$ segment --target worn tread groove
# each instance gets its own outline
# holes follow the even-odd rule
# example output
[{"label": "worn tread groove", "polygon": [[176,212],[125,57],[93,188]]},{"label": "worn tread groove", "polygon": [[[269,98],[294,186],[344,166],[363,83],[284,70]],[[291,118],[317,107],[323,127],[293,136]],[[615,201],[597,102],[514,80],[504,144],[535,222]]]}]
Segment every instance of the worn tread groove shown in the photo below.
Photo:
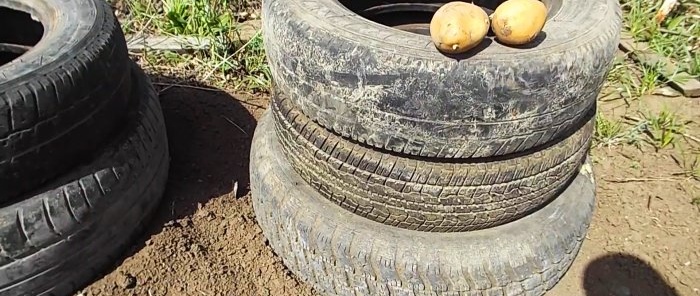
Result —
[{"label": "worn tread groove", "polygon": [[23,215],[23,210],[19,207],[16,211],[16,220],[18,227],[20,231],[19,232],[21,238],[27,245],[31,247],[35,247],[35,246],[29,239],[29,235],[28,235],[26,230],[25,223]]},{"label": "worn tread groove", "polygon": [[75,213],[73,208],[70,203],[68,194],[67,189],[67,187],[63,187],[61,191],[62,198],[65,204],[68,213],[71,218],[75,223],[80,224],[81,224],[81,222],[77,217]]},{"label": "worn tread groove", "polygon": [[82,180],[78,180],[78,184],[81,190],[81,194],[85,202],[87,207],[88,207],[88,211],[92,211],[93,206],[89,200],[87,191],[85,187],[85,185]]},{"label": "worn tread groove", "polygon": [[55,226],[50,214],[48,200],[43,198],[42,203],[42,211],[48,227],[51,232],[58,236],[61,236],[62,234],[56,230]]}]

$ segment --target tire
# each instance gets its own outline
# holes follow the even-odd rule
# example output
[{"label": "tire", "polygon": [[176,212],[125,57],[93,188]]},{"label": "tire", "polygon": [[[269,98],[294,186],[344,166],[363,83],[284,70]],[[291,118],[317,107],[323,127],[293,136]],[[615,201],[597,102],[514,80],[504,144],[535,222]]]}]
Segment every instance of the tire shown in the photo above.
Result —
[{"label": "tire", "polygon": [[[107,3],[101,0],[0,0],[0,8],[15,10],[0,22],[14,22],[21,18],[20,12],[27,12],[42,22],[46,28],[39,43],[18,58],[0,67],[0,158],[0,202],[4,202],[41,185],[78,165],[109,139],[113,133],[123,122],[131,89],[131,78],[126,43],[120,26]],[[35,26],[9,26],[0,33],[0,42],[28,43],[26,36]],[[26,32],[19,29],[26,28]]]},{"label": "tire", "polygon": [[595,122],[593,109],[589,110],[586,123],[565,139],[536,151],[480,162],[437,162],[431,159],[419,159],[403,155],[387,154],[372,148],[349,141],[331,133],[310,120],[282,94],[278,92],[273,95],[272,108],[276,129],[283,151],[293,167],[305,181],[334,203],[356,214],[384,224],[414,230],[434,232],[458,232],[489,228],[515,220],[540,207],[561,192],[576,174],[588,152]]},{"label": "tire", "polygon": [[348,212],[327,200],[300,178],[284,157],[273,129],[272,119],[269,114],[260,121],[254,136],[251,152],[251,191],[256,218],[272,248],[294,274],[323,295],[540,295],[554,286],[567,270],[576,256],[587,231],[594,207],[595,193],[590,164],[584,165],[582,171],[561,195],[543,208],[517,221],[484,230],[456,233],[435,233],[411,231],[378,223]]},{"label": "tire", "polygon": [[310,0],[264,0],[262,13],[265,46],[273,78],[280,88],[311,119],[345,137],[375,147],[404,154],[443,158],[476,158],[498,156],[521,152],[556,140],[580,123],[585,111],[593,106],[612,63],[619,39],[621,25],[620,6],[617,0],[568,1],[544,0],[551,8],[549,19],[543,30],[547,37],[536,40],[539,44],[525,48],[511,48],[488,38],[471,56],[450,57],[438,52],[429,36],[403,31],[370,21],[340,4],[349,1],[358,10],[383,6],[387,9],[437,9],[437,5],[417,0],[388,1]]},{"label": "tire", "polygon": [[136,85],[133,94],[133,109],[129,111],[126,126],[99,153],[89,164],[77,168],[47,185],[30,197],[0,209],[0,295],[69,295],[88,283],[106,268],[113,264],[119,255],[132,241],[148,220],[163,194],[169,167],[169,157],[166,131],[157,95],[142,71],[134,66]]}]

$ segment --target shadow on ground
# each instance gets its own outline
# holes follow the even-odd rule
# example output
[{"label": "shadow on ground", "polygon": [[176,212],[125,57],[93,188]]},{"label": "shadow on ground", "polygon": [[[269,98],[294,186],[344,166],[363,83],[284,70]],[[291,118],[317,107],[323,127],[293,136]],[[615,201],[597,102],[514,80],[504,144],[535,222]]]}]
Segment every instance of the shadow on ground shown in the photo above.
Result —
[{"label": "shadow on ground", "polygon": [[587,296],[677,296],[679,295],[663,278],[655,269],[637,257],[628,254],[618,253],[613,253],[601,257],[594,260],[587,266],[584,277],[584,289]]},{"label": "shadow on ground", "polygon": [[177,81],[171,78],[159,76],[152,79],[158,90],[168,133],[171,161],[170,174],[164,198],[160,206],[168,211],[161,210],[153,224],[179,219],[194,213],[200,204],[206,203],[211,198],[225,195],[235,198],[245,195],[249,189],[249,173],[248,166],[251,140],[257,123],[250,110],[237,98],[226,92],[192,81]]},{"label": "shadow on ground", "polygon": [[191,226],[191,217],[198,209],[214,198],[238,199],[249,193],[249,157],[251,141],[257,124],[254,114],[263,112],[267,105],[263,100],[236,96],[196,81],[157,75],[153,75],[149,77],[158,92],[167,130],[171,161],[167,185],[158,209],[139,238],[125,254],[123,258],[127,258],[142,249],[146,240],[158,233],[165,227],[184,227]]}]

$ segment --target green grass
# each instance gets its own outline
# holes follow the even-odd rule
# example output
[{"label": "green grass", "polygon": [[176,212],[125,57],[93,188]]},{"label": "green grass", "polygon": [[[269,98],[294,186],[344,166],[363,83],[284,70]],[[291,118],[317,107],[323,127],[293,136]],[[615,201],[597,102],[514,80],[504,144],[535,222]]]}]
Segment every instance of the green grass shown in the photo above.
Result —
[{"label": "green grass", "polygon": [[261,34],[246,42],[239,40],[238,27],[238,12],[253,9],[256,4],[240,0],[111,0],[112,2],[121,1],[125,13],[120,19],[125,34],[148,34],[172,36],[177,35],[202,37],[211,41],[211,47],[207,51],[181,55],[168,52],[158,52],[148,51],[141,56],[144,67],[179,76],[189,76],[205,83],[235,91],[259,93],[268,91],[270,83],[270,71],[265,61],[266,58]]},{"label": "green grass", "polygon": [[608,119],[603,114],[599,112],[596,117],[596,124],[594,134],[594,147],[603,146],[626,145],[633,145],[639,147],[643,141],[643,134],[646,128],[646,122],[640,121],[632,123]]},{"label": "green grass", "polygon": [[610,120],[601,113],[598,113],[596,117],[596,127],[594,133],[594,139],[597,143],[606,144],[610,144],[619,136],[622,131],[622,122]]},{"label": "green grass", "polygon": [[700,0],[687,0],[679,1],[679,5],[675,7],[662,23],[658,24],[654,18],[663,1],[635,0],[620,0],[622,5],[625,27],[637,41],[648,42],[653,50],[662,55],[669,57],[675,61],[682,71],[696,77],[700,76]]},{"label": "green grass", "polygon": [[603,113],[599,112],[596,116],[596,124],[594,134],[594,141],[595,146],[610,146],[620,144],[627,144],[641,147],[642,142],[648,144],[658,150],[674,147],[677,142],[681,139],[685,139],[688,124],[692,121],[682,119],[677,114],[666,109],[664,109],[657,113],[647,111],[645,112],[639,112],[640,117],[627,116],[623,116],[623,120],[613,120],[606,117]]},{"label": "green grass", "polygon": [[636,98],[650,94],[656,89],[668,81],[661,75],[658,67],[652,67],[640,64],[636,64],[626,57],[617,57],[614,61],[611,69],[607,77],[607,86],[620,96],[626,98]]},{"label": "green grass", "polygon": [[700,154],[691,152],[690,153],[682,151],[680,157],[672,156],[673,159],[676,163],[683,171],[676,175],[681,175],[695,180],[700,181]]},{"label": "green grass", "polygon": [[649,113],[644,113],[645,132],[648,136],[649,143],[658,149],[664,149],[674,144],[685,132],[687,121],[683,121],[674,113],[670,112],[667,110],[663,110],[657,114]]}]

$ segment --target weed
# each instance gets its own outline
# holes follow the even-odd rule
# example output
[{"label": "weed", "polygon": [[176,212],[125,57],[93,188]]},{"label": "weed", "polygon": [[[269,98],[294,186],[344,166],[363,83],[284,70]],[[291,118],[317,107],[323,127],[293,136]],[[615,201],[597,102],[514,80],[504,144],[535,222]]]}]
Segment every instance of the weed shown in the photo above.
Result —
[{"label": "weed", "polygon": [[269,65],[268,67],[262,36],[259,31],[248,43],[241,47],[237,55],[241,70],[245,72],[245,74],[241,80],[246,84],[251,91],[263,91],[269,89],[272,80]]},{"label": "weed", "polygon": [[680,175],[700,181],[700,155],[696,153],[691,153],[690,157],[687,152],[682,152],[680,160],[677,156],[671,155],[671,156],[675,163],[682,169],[682,173],[673,174],[676,175]]},{"label": "weed", "polygon": [[640,163],[636,161],[632,161],[630,165],[630,168],[635,169],[640,169],[641,166]]},{"label": "weed", "polygon": [[660,65],[651,65],[637,64],[625,57],[619,57],[614,60],[613,65],[608,74],[606,83],[614,88],[617,93],[626,98],[637,98],[651,93],[661,85],[667,82],[662,75],[660,69]]},{"label": "weed", "polygon": [[641,139],[646,127],[646,122],[642,121],[638,121],[633,124],[625,123],[621,121],[613,121],[606,118],[600,111],[596,116],[596,127],[594,133],[594,146],[611,146],[621,144],[632,145],[640,149]]},{"label": "weed", "polygon": [[599,143],[608,144],[610,143],[621,133],[622,129],[621,123],[618,121],[612,121],[606,118],[601,112],[596,115],[596,124],[595,128],[594,137],[595,141]]},{"label": "weed", "polygon": [[644,114],[645,120],[645,133],[649,136],[650,140],[649,142],[658,150],[673,144],[678,138],[684,134],[685,125],[689,122],[681,122],[681,121],[676,114],[664,109],[658,114],[652,114],[650,113]]}]

